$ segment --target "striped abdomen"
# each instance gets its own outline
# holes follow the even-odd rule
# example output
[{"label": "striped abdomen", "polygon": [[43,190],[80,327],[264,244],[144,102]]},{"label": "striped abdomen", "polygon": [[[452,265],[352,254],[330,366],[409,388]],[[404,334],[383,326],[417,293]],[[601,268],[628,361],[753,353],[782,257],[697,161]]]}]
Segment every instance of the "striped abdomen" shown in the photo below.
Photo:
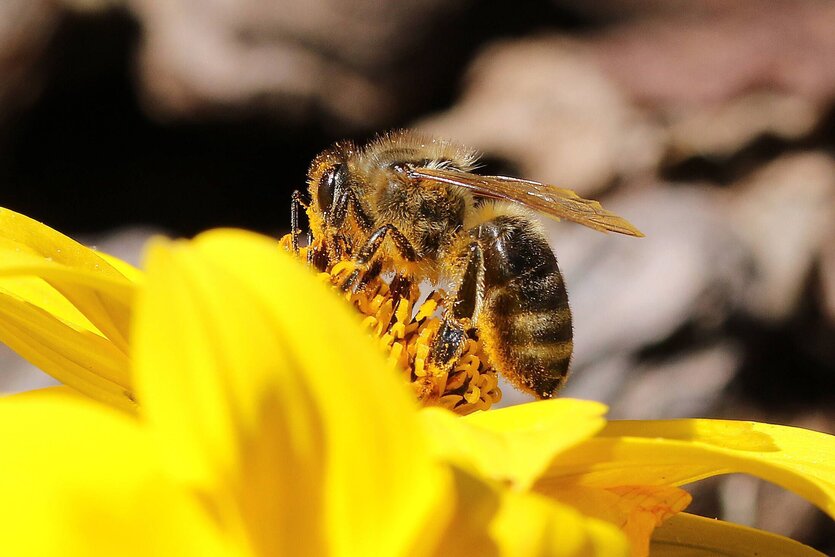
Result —
[{"label": "striped abdomen", "polygon": [[485,268],[485,299],[479,323],[479,331],[495,367],[517,386],[542,398],[549,398],[556,393],[565,381],[573,348],[571,316],[565,286],[554,255],[543,233],[525,215],[501,215],[475,229],[484,254]]}]

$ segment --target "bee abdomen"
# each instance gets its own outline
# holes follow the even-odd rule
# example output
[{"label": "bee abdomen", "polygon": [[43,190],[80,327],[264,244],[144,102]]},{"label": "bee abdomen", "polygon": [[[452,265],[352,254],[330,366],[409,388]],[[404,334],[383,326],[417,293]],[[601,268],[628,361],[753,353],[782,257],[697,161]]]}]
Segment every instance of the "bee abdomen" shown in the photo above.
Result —
[{"label": "bee abdomen", "polygon": [[478,228],[485,257],[485,302],[479,328],[487,350],[494,364],[505,376],[519,387],[541,398],[550,398],[562,386],[568,374],[568,368],[573,348],[573,337],[571,317],[565,286],[554,255],[543,234],[523,216],[498,216]]},{"label": "bee abdomen", "polygon": [[496,366],[509,379],[520,387],[542,398],[548,398],[561,388],[568,374],[568,369],[573,348],[571,316],[562,278],[555,266],[554,272],[542,277],[516,280],[502,286],[488,287],[484,312],[485,322],[481,327],[489,353]]}]

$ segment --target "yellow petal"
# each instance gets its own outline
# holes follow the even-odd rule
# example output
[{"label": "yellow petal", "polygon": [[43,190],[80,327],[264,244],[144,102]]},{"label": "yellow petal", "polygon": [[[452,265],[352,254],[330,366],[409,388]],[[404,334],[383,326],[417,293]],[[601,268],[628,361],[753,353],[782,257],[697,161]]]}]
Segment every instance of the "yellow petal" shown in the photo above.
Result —
[{"label": "yellow petal", "polygon": [[629,554],[625,536],[615,527],[592,517],[583,516],[574,509],[534,493],[508,490],[500,484],[484,480],[462,469],[455,468],[455,489],[453,494],[458,499],[451,524],[433,555],[440,557],[500,556],[504,557],[585,556],[615,557]]},{"label": "yellow petal", "polygon": [[39,276],[60,290],[69,286],[96,291],[115,302],[126,305],[131,302],[133,294],[133,284],[112,266],[98,253],[78,244],[77,253],[82,254],[87,249],[86,255],[91,261],[76,260],[69,263],[57,261],[51,257],[41,255],[28,246],[0,237],[0,276]]},{"label": "yellow petal", "polygon": [[37,276],[0,276],[0,291],[7,293],[43,310],[63,322],[68,324],[77,329],[89,331],[103,337],[105,336],[76,307],[59,292],[45,281]]},{"label": "yellow petal", "polygon": [[7,209],[0,208],[0,275],[7,276],[29,275],[41,277],[63,295],[120,349],[127,351],[127,334],[133,294],[133,283],[97,253],[42,224]]},{"label": "yellow petal", "polygon": [[675,487],[635,486],[619,486],[607,490],[617,496],[617,509],[625,515],[625,522],[621,527],[629,540],[632,547],[631,556],[636,557],[641,557],[649,553],[648,541],[654,530],[658,525],[682,511],[688,506],[692,499],[689,493]]},{"label": "yellow petal", "polygon": [[632,557],[644,557],[648,555],[650,538],[656,526],[680,512],[691,502],[691,495],[677,487],[659,486],[627,485],[607,488],[593,487],[568,483],[558,487],[554,486],[546,492],[548,496],[581,511],[584,515],[597,518],[610,523],[625,533],[630,544]]},{"label": "yellow petal", "polygon": [[108,263],[129,281],[135,284],[140,284],[143,278],[143,274],[141,270],[127,262],[105,252],[94,250],[96,254]]},{"label": "yellow petal", "polygon": [[78,391],[64,385],[55,385],[46,387],[8,394],[0,396],[0,400],[4,400],[7,398],[13,398],[21,400],[30,399],[49,399],[53,397],[83,397]]},{"label": "yellow petal", "polygon": [[681,513],[667,521],[655,531],[651,546],[651,557],[714,557],[718,556],[733,557],[825,557],[822,553],[800,543],[778,535],[713,519],[709,519],[685,513]]},{"label": "yellow petal", "polygon": [[0,436],[3,440],[3,457],[0,461],[0,492],[4,495],[0,509],[0,555],[59,557],[111,555],[144,557],[150,555],[234,555],[193,498],[178,488],[163,474],[155,448],[138,423],[105,406],[94,404],[78,397],[53,396],[45,398],[10,397],[0,400]]},{"label": "yellow petal", "polygon": [[546,556],[563,557],[586,556],[615,557],[629,555],[629,547],[622,533],[610,524],[581,514],[574,509],[533,493],[525,492],[506,491],[503,495],[501,509],[492,526],[492,531],[502,557],[529,557]]},{"label": "yellow petal", "polygon": [[591,437],[605,425],[604,414],[607,408],[600,403],[568,399],[554,399],[472,414],[462,418],[440,408],[426,408],[420,414],[438,455],[461,466],[474,468],[481,474],[496,480],[509,482],[519,489],[526,490],[538,479],[557,454],[582,441]]},{"label": "yellow petal", "polygon": [[179,476],[216,495],[217,510],[231,530],[243,532],[253,547],[266,554],[320,554],[326,549],[333,555],[402,555],[423,544],[433,548],[432,539],[445,528],[450,506],[444,498],[450,479],[433,463],[417,425],[413,401],[368,338],[361,333],[355,314],[270,239],[239,231],[217,231],[201,236],[195,242],[152,246],[147,259],[145,285],[137,306],[135,357],[138,386],[148,420],[163,437],[168,455]]},{"label": "yellow petal", "polygon": [[623,485],[681,485],[718,474],[747,473],[765,479],[801,495],[835,517],[835,437],[823,433],[792,427],[737,421],[695,419],[662,421],[612,421],[595,437],[565,452],[551,466],[538,487],[546,491],[567,481],[579,484],[605,487]]},{"label": "yellow petal", "polygon": [[126,355],[105,338],[89,330],[76,328],[37,306],[0,289],[0,340],[35,365],[65,384],[95,399],[129,411],[135,406],[130,390],[130,380],[128,374],[129,363]]}]

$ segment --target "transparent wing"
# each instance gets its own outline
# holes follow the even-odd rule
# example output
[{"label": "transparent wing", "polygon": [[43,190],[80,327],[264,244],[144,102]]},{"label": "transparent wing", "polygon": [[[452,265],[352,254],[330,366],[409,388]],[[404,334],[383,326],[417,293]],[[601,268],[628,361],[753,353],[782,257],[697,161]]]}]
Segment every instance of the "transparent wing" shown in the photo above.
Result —
[{"label": "transparent wing", "polygon": [[507,200],[519,203],[550,216],[575,222],[603,232],[610,231],[632,236],[643,237],[642,233],[628,221],[614,213],[605,209],[596,201],[582,198],[573,191],[538,182],[502,176],[484,176],[456,170],[420,167],[404,169],[411,179],[430,180],[466,188],[479,195],[490,198]]}]

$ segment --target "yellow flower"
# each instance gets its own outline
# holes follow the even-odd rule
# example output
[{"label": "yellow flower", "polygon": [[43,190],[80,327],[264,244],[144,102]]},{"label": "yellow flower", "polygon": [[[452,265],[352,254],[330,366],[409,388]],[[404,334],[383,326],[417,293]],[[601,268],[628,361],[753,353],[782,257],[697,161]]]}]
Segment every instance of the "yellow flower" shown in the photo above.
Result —
[{"label": "yellow flower", "polygon": [[63,383],[90,397],[130,411],[135,407],[129,373],[129,326],[135,286],[141,274],[128,264],[85,247],[40,223],[7,209],[0,208],[0,340],[37,366]]},{"label": "yellow flower", "polygon": [[[15,323],[17,333],[1,339],[31,338],[29,358],[37,362],[41,353],[78,353],[94,360],[99,346],[119,347],[133,370],[109,399],[93,389],[79,390],[121,408],[134,388],[141,403],[138,420],[66,393],[10,397],[0,402],[0,432],[6,444],[0,470],[5,554],[129,554],[480,555],[621,555],[629,549],[632,555],[820,555],[809,548],[780,537],[682,513],[691,498],[679,486],[717,474],[748,472],[797,492],[835,517],[835,441],[831,436],[793,428],[752,423],[704,420],[605,422],[602,404],[572,400],[551,400],[460,417],[440,407],[417,409],[413,397],[359,331],[356,315],[265,238],[237,231],[215,231],[188,242],[153,247],[141,285],[132,270],[110,260],[121,279],[89,272],[83,247],[56,271],[49,254],[62,236],[17,214],[10,222],[27,232],[2,231],[12,253],[34,252],[29,268],[25,259],[8,259],[0,286],[42,319],[15,321],[16,312],[0,311],[0,331]],[[83,285],[88,298],[121,301],[125,316],[135,306],[132,331],[114,334],[94,307],[66,293]],[[38,278],[37,289],[11,289],[27,273]],[[55,323],[83,333],[62,340]],[[44,359],[67,377],[79,371]],[[113,295],[113,283],[129,292],[122,298]],[[95,334],[98,344],[85,344]]]}]

